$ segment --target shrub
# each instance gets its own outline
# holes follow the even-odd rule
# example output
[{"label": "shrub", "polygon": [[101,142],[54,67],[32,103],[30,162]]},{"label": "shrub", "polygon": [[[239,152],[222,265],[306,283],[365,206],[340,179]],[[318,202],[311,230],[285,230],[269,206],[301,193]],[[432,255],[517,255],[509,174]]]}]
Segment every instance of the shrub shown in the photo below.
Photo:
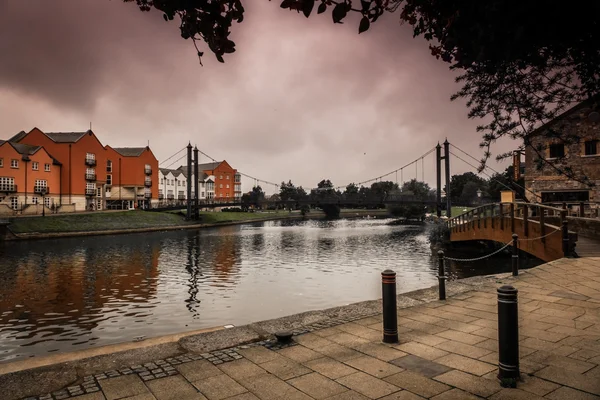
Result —
[{"label": "shrub", "polygon": [[429,240],[432,245],[442,245],[450,243],[450,231],[447,225],[443,222],[438,222],[429,230]]}]

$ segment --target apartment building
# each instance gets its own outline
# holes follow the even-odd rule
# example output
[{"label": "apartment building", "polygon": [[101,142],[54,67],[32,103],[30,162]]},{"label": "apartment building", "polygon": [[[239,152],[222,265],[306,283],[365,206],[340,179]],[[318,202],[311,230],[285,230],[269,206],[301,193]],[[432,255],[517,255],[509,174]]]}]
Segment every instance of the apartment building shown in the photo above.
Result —
[{"label": "apartment building", "polygon": [[[224,160],[217,162],[199,164],[198,168],[205,175],[201,176],[200,182],[204,182],[205,193],[208,200],[213,199],[216,201],[239,201],[242,195],[241,188],[241,175]],[[180,166],[179,170],[187,174],[187,166]],[[208,188],[214,188],[214,192]],[[200,198],[204,198],[202,195]]]},{"label": "apartment building", "polygon": [[58,193],[58,205],[70,205],[75,211],[92,210],[101,210],[107,208],[125,209],[130,208],[144,208],[153,201],[158,202],[158,162],[148,147],[140,148],[115,148],[104,146],[91,130],[84,132],[44,132],[37,128],[27,132],[22,132],[9,139],[10,143],[42,147],[61,165]]},{"label": "apartment building", "polygon": [[[225,161],[219,162],[198,164],[199,173],[198,184],[199,195],[198,196],[199,200],[226,202],[240,201],[242,195],[241,188],[241,175]],[[176,169],[160,169],[160,178],[159,199],[167,203],[175,203],[187,200],[187,182],[188,176],[187,166],[181,166]],[[192,174],[192,198],[196,198],[193,193],[195,189],[193,173]]]},{"label": "apartment building", "polygon": [[[187,201],[187,183],[188,179],[186,167],[179,167],[183,169],[160,169],[161,175],[159,193],[159,199],[169,204],[175,204]],[[201,171],[198,182],[199,200],[210,200],[214,199],[214,176],[211,176]],[[193,183],[194,178],[192,173],[192,198],[195,198],[195,187]]]},{"label": "apartment building", "polygon": [[0,213],[16,210],[22,210],[29,205],[44,205],[49,208],[60,203],[61,189],[60,181],[61,177],[61,163],[50,155],[43,147],[16,143],[0,140]]},{"label": "apartment building", "polygon": [[149,147],[119,148],[113,148],[107,145],[106,175],[105,193],[106,207],[110,209],[130,209],[135,208],[146,209],[159,200],[159,174],[158,161]]},{"label": "apartment building", "polygon": [[[600,102],[587,101],[582,103],[567,111],[557,118],[530,134],[527,139],[530,143],[525,152],[525,179],[526,195],[529,201],[546,203],[559,202],[573,203],[586,202],[599,203],[600,199]],[[587,177],[594,186],[590,186],[582,182],[569,179],[563,174],[559,174],[553,166],[540,161],[540,155],[544,158],[553,162],[558,169],[571,168],[575,176],[583,178]],[[565,141],[563,137],[576,137],[580,139]],[[557,137],[551,132],[559,132],[561,137]]]}]

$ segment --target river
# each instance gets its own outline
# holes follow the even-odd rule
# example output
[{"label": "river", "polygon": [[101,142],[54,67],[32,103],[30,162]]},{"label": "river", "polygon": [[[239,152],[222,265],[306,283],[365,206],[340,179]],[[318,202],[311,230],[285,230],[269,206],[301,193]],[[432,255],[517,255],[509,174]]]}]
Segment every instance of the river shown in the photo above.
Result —
[{"label": "river", "polygon": [[[380,297],[380,272],[388,268],[397,272],[398,293],[437,285],[437,262],[430,249],[426,226],[390,226],[387,219],[342,219],[338,220],[277,221],[190,231],[179,231],[5,243],[0,245],[0,362],[92,347],[228,324],[239,325],[311,310],[327,308]],[[486,262],[463,264],[453,263],[448,266],[452,278],[510,271],[510,258],[505,256]]]}]

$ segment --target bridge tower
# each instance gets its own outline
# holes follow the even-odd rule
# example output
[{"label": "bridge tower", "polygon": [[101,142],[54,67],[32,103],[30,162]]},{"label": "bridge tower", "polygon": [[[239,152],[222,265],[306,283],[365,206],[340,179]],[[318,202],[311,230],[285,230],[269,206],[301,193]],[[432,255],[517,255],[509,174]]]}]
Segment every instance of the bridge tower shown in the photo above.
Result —
[{"label": "bridge tower", "polygon": [[199,220],[199,176],[199,151],[196,145],[194,148],[194,219]]},{"label": "bridge tower", "polygon": [[441,161],[444,160],[445,162],[445,168],[446,196],[446,201],[447,217],[451,219],[451,208],[450,185],[450,160],[449,143],[447,138],[443,144],[444,148],[444,156],[442,156],[441,147],[439,143],[437,144],[436,149],[436,164],[437,204],[437,216],[441,218],[441,183],[442,179],[441,168]]},{"label": "bridge tower", "polygon": [[191,143],[188,143],[187,148],[187,210],[186,219],[189,220],[192,218],[191,196],[192,180],[192,148]]}]

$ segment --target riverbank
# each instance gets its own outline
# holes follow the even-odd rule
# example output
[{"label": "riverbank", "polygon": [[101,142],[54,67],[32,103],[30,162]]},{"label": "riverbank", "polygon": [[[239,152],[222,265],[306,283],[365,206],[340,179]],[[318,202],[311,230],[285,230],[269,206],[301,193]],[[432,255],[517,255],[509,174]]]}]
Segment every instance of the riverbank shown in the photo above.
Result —
[{"label": "riverbank", "polygon": [[[245,212],[201,212],[201,222],[195,221],[187,221],[183,214],[171,212],[151,212],[135,210],[135,211],[86,213],[82,214],[59,215],[12,218],[8,227],[11,234],[7,236],[5,240],[37,239],[84,236],[124,234],[189,229],[195,229],[288,219],[311,218],[324,218],[324,213],[314,210],[304,217],[297,211],[291,212],[285,211]],[[342,210],[340,217],[381,216],[387,215],[387,210]]]},{"label": "riverbank", "polygon": [[[113,346],[109,354],[94,354],[98,349],[26,360],[0,365],[0,386],[8,400],[51,394],[54,399],[75,398],[80,394],[101,392],[108,398],[139,396],[166,398],[224,398],[247,393],[246,398],[323,398],[348,399],[379,398],[390,395],[400,398],[472,399],[476,396],[497,399],[593,399],[600,394],[600,258],[562,259],[522,272],[517,278],[506,274],[471,278],[447,283],[447,301],[437,301],[437,287],[401,294],[397,297],[400,344],[381,344],[381,302],[377,300],[295,315],[228,329],[170,338],[154,343],[150,340]],[[517,389],[503,389],[496,378],[498,358],[496,288],[504,284],[514,285],[519,291],[521,380]],[[278,347],[272,339],[273,333],[283,329],[295,331],[294,346]]]}]

